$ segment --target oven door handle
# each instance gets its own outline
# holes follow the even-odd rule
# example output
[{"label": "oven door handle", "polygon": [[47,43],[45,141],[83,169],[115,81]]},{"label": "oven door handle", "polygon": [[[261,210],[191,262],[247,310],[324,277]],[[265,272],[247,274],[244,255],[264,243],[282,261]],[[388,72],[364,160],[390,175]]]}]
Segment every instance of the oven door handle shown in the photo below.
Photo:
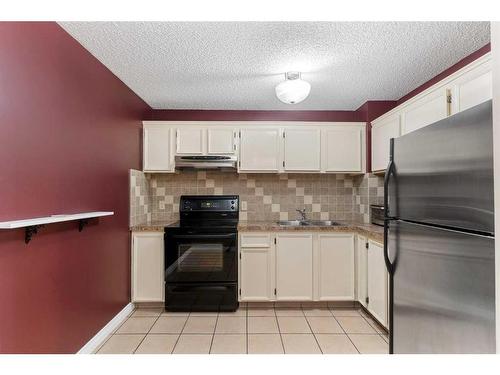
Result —
[{"label": "oven door handle", "polygon": [[183,235],[173,235],[172,238],[177,239],[224,239],[235,238],[237,237],[237,233],[232,233],[228,234],[203,234]]}]

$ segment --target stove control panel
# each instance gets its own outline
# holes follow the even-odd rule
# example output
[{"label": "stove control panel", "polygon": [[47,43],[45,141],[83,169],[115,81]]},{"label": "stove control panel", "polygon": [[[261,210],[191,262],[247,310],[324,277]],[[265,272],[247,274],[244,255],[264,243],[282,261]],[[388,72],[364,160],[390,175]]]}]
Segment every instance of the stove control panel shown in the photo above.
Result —
[{"label": "stove control panel", "polygon": [[239,205],[239,196],[181,196],[180,203],[180,212],[204,211],[207,212],[216,211],[220,211],[233,212],[238,211]]}]

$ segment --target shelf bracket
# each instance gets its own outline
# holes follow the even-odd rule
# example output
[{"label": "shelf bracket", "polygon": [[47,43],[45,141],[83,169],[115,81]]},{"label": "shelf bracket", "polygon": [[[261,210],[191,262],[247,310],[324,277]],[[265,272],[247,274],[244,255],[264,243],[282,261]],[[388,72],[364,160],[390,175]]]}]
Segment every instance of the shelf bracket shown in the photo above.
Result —
[{"label": "shelf bracket", "polygon": [[84,226],[88,225],[88,221],[90,220],[87,219],[81,219],[79,220],[79,224],[78,228],[79,232],[83,232],[82,231],[84,227]]},{"label": "shelf bracket", "polygon": [[32,225],[34,226],[29,226],[25,228],[25,243],[28,244],[31,240],[33,236],[34,235],[38,233],[38,229],[42,227],[42,225]]}]

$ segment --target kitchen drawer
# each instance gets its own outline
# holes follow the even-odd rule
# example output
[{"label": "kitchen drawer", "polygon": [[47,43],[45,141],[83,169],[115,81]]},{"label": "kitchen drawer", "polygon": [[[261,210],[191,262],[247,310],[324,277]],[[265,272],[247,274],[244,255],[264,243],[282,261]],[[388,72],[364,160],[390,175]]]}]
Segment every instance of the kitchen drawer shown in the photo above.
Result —
[{"label": "kitchen drawer", "polygon": [[250,234],[241,234],[240,244],[242,248],[267,248],[271,246],[271,235],[268,233],[254,233]]}]

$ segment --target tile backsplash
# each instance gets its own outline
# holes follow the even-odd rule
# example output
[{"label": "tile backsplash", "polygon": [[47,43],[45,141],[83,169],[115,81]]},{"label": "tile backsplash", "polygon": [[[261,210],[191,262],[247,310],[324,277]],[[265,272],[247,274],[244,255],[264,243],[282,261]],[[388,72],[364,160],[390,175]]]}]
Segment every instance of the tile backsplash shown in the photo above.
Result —
[{"label": "tile backsplash", "polygon": [[309,218],[319,220],[352,220],[369,223],[369,204],[381,203],[383,199],[383,178],[373,175],[317,174],[241,174],[217,171],[184,171],[173,174],[148,174],[135,170],[130,170],[130,226],[158,220],[178,220],[179,200],[181,195],[213,195],[232,194],[240,196],[240,220],[257,221],[296,219],[297,215],[296,209],[305,208]]},{"label": "tile backsplash", "polygon": [[151,199],[149,187],[149,181],[144,173],[141,171],[131,169],[129,175],[129,191],[130,197],[129,218],[130,226],[136,225],[150,221],[151,221]]},{"label": "tile backsplash", "polygon": [[359,175],[355,177],[355,188],[353,193],[354,197],[355,211],[353,220],[366,223],[369,223],[370,219],[369,215],[370,209],[370,205],[375,204],[382,205],[384,196],[384,180],[383,176],[371,174],[367,174],[363,175]]}]

